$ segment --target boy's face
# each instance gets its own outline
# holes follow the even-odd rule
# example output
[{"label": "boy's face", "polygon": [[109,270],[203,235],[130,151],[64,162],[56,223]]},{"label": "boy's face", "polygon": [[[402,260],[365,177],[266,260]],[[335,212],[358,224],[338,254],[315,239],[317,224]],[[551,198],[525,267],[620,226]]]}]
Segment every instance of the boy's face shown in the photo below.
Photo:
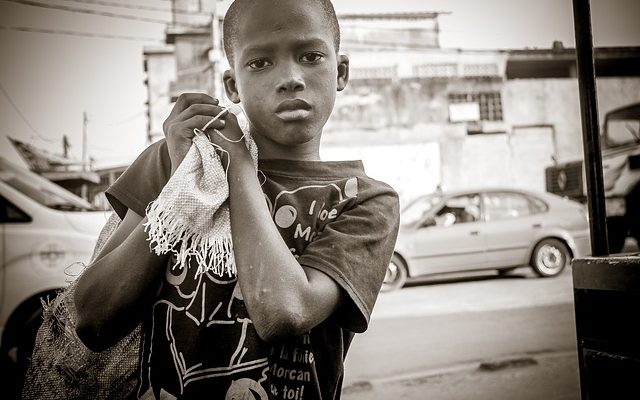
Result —
[{"label": "boy's face", "polygon": [[299,147],[318,146],[322,129],[332,110],[335,100],[336,92],[344,88],[348,79],[348,59],[344,56],[337,56],[332,33],[327,25],[321,8],[312,0],[285,0],[281,1],[257,1],[238,18],[238,35],[234,45],[234,61],[231,70],[225,73],[225,87],[231,100],[237,103],[241,100],[251,124],[251,131],[262,152],[263,147],[271,147],[290,152]]}]

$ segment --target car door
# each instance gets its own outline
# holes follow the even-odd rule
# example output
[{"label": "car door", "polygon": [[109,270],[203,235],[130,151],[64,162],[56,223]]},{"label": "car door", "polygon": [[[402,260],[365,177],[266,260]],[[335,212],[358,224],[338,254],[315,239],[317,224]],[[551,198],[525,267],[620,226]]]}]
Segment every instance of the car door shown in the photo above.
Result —
[{"label": "car door", "polygon": [[478,194],[474,193],[446,198],[439,206],[434,208],[418,227],[411,232],[406,242],[411,249],[409,262],[414,276],[427,274],[466,271],[483,268],[486,264],[485,249],[486,245],[482,232],[479,209],[480,200]]},{"label": "car door", "polygon": [[532,204],[528,196],[517,192],[499,191],[482,193],[483,211],[485,222],[483,231],[487,244],[487,262],[489,267],[501,267],[522,265],[525,261],[528,252],[535,236],[535,231],[542,226],[537,215],[532,212]]}]

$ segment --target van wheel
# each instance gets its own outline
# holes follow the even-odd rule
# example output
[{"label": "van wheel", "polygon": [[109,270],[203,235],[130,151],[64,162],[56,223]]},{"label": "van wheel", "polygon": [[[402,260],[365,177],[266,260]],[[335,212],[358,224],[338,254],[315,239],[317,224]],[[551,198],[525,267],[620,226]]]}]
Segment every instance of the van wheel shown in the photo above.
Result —
[{"label": "van wheel", "polygon": [[560,240],[548,238],[541,241],[536,245],[531,258],[530,264],[534,272],[541,277],[550,277],[559,275],[570,262],[571,255],[567,246]]},{"label": "van wheel", "polygon": [[18,392],[21,393],[24,382],[33,352],[38,331],[43,321],[42,312],[42,308],[40,308],[31,315],[22,329],[18,341],[16,350],[17,354],[16,373],[17,377],[16,381]]},{"label": "van wheel", "polygon": [[388,266],[381,290],[384,292],[396,290],[402,288],[406,282],[408,275],[407,268],[403,260],[397,254],[393,254]]},{"label": "van wheel", "polygon": [[20,396],[33,351],[38,330],[42,323],[42,307],[34,308],[29,309],[23,309],[19,317],[20,321],[19,325],[14,325],[6,334],[11,337],[10,343],[3,343],[3,352],[1,356],[2,374],[9,377],[8,382],[12,382],[4,389],[10,398],[20,398]]}]

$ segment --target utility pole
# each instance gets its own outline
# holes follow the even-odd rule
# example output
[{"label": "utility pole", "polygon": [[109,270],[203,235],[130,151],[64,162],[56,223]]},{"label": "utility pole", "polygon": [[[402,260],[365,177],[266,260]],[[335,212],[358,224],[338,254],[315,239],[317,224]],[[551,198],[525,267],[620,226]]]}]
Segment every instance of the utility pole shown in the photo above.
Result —
[{"label": "utility pole", "polygon": [[87,169],[88,160],[87,156],[87,128],[88,120],[86,111],[84,111],[83,114],[83,119],[82,142],[82,167],[83,171],[86,171]]},{"label": "utility pole", "polygon": [[63,150],[63,157],[65,158],[69,158],[69,153],[70,143],[67,135],[65,133],[63,136],[63,144],[62,142]]}]

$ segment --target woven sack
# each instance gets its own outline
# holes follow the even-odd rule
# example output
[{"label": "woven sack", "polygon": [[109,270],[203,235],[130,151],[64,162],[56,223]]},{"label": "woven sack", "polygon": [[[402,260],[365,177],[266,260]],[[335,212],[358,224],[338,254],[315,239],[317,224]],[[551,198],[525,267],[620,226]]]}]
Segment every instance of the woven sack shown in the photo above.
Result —
[{"label": "woven sack", "polygon": [[[23,387],[22,400],[68,399],[73,400],[100,399],[125,399],[135,392],[139,368],[139,355],[141,335],[141,325],[137,326],[134,330],[113,346],[101,352],[94,352],[85,347],[75,333],[76,312],[73,300],[74,296],[75,283],[72,282],[69,286],[59,292],[58,296],[49,302],[43,301],[43,322],[37,333],[34,349]],[[116,213],[112,213],[100,234],[93,252],[92,260],[96,257],[120,221]]]}]

